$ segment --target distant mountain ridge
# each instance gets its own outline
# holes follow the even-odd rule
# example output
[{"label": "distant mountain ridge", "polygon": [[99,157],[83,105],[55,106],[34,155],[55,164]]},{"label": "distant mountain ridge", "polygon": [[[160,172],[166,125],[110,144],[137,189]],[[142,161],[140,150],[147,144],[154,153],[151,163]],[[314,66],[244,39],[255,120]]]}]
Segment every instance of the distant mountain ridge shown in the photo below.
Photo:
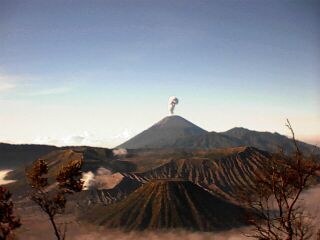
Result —
[{"label": "distant mountain ridge", "polygon": [[[277,133],[251,131],[243,128],[234,128],[224,132],[208,132],[180,116],[171,116],[163,119],[138,135],[119,146],[127,148],[126,154],[117,155],[113,149],[89,147],[59,147],[40,145],[20,145],[0,144],[0,166],[8,163],[19,166],[8,174],[6,179],[17,180],[6,185],[13,194],[13,198],[24,206],[29,200],[28,193],[30,189],[25,176],[27,167],[35,160],[40,158],[46,161],[49,167],[48,173],[49,183],[53,180],[56,173],[60,167],[75,159],[83,159],[82,172],[89,176],[86,189],[70,198],[70,208],[77,209],[79,220],[106,227],[120,228],[126,230],[186,229],[190,230],[209,231],[221,230],[243,226],[244,220],[236,218],[244,215],[238,196],[240,189],[251,185],[255,174],[263,173],[263,169],[268,165],[278,147],[283,147],[288,153],[294,150],[292,140]],[[300,150],[308,152],[316,147],[299,141]]]},{"label": "distant mountain ridge", "polygon": [[[204,149],[227,148],[234,147],[251,146],[269,152],[275,152],[282,148],[287,153],[291,153],[296,149],[291,139],[278,133],[260,132],[238,127],[229,130],[225,132],[209,132],[199,127],[185,119],[179,116],[169,116],[122,144],[117,147],[131,149],[139,149],[148,148],[152,149],[167,148],[192,149]],[[298,144],[302,151],[308,153],[313,152],[316,154],[320,154],[320,148],[313,145],[298,141]]]},{"label": "distant mountain ridge", "polygon": [[[294,145],[291,139],[278,133],[260,132],[238,127],[229,130],[225,132],[209,132],[201,128],[189,121],[179,116],[170,116],[163,119],[144,131],[119,146],[119,148],[134,149],[167,149],[204,150],[250,146],[273,153],[277,151],[280,147],[287,153],[292,153],[294,150]],[[29,164],[40,157],[57,150],[76,149],[87,148],[82,146],[71,146],[59,147],[47,145],[23,144],[12,144],[0,143],[0,169],[12,169],[18,166],[25,166]],[[298,141],[299,146],[303,152],[308,153],[312,152],[317,155],[320,155],[320,148],[313,145]]]},{"label": "distant mountain ridge", "polygon": [[6,168],[10,169],[14,168],[18,166],[28,165],[29,164],[41,156],[45,155],[53,151],[58,149],[59,148],[54,146],[48,145],[22,144],[18,145],[14,144],[0,143],[0,168],[4,169]]},{"label": "distant mountain ridge", "polygon": [[[91,172],[97,176],[100,167],[110,170],[104,175],[110,179],[116,177],[120,180],[112,187],[100,188],[96,178],[87,190],[73,196],[71,201],[79,210],[83,220],[106,227],[111,227],[129,230],[171,229],[178,228],[206,231],[227,229],[240,226],[243,222],[236,216],[243,216],[241,205],[237,197],[238,190],[245,186],[250,186],[254,174],[259,173],[268,163],[273,154],[251,147],[244,147],[207,150],[159,149],[151,150],[147,149],[129,150],[127,155],[121,157],[114,155],[111,149],[84,147],[74,149],[56,150],[42,157],[49,165],[49,179],[51,179],[60,167],[71,160],[83,158],[84,162],[82,171],[86,173]],[[30,189],[25,179],[25,167],[9,173],[9,177],[18,181],[7,185],[15,199],[24,203],[28,198],[27,194]]]},{"label": "distant mountain ridge", "polygon": [[[262,150],[266,150],[270,152],[275,152],[279,150],[279,147],[284,149],[288,153],[294,152],[295,148],[292,139],[278,133],[264,132],[255,131],[240,127],[237,127],[222,133],[227,136],[235,138],[241,141],[243,145],[249,146],[253,146]],[[303,152],[309,152],[314,151],[318,153],[320,152],[318,147],[301,141],[297,141],[298,145]]]},{"label": "distant mountain ridge", "polygon": [[[238,189],[244,184],[248,184],[253,175],[257,170],[262,168],[263,163],[267,163],[271,155],[266,152],[250,147],[244,147],[223,149],[207,150],[194,150],[186,153],[184,150],[168,150],[166,154],[164,149],[154,150],[145,156],[147,151],[139,150],[136,154],[134,150],[129,150],[128,156],[119,159],[117,156],[113,156],[111,150],[105,149],[88,147],[75,150],[70,149],[54,151],[42,157],[49,165],[49,177],[53,177],[60,166],[74,159],[84,159],[83,172],[88,172],[97,173],[98,168],[105,168],[120,177],[120,181],[112,189],[106,188],[96,189],[97,184],[87,192],[81,194],[84,196],[81,199],[86,203],[90,198],[90,202],[101,202],[108,204],[119,200],[125,197],[132,191],[143,184],[154,179],[177,178],[190,181],[205,188],[211,192],[229,199],[233,198]],[[10,186],[12,191],[16,196],[23,195],[27,188],[25,176],[25,167],[21,167],[8,174],[8,179],[19,180]]]}]

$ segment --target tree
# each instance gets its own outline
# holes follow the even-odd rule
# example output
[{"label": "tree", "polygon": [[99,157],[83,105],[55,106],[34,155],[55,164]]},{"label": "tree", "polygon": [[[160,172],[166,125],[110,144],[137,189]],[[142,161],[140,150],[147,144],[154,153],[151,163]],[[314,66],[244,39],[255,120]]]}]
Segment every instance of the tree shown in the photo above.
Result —
[{"label": "tree", "polygon": [[316,234],[316,240],[320,240],[320,230],[319,228]]},{"label": "tree", "polygon": [[20,220],[13,214],[13,206],[14,208],[13,202],[11,198],[12,196],[10,192],[5,188],[0,186],[0,240],[5,240],[10,238],[13,234],[13,230],[21,226]]},{"label": "tree", "polygon": [[288,119],[286,125],[292,134],[292,140],[295,147],[295,152],[292,156],[288,156],[281,150],[271,158],[269,162],[265,163],[261,171],[257,171],[253,180],[252,185],[242,191],[241,198],[248,208],[248,218],[249,222],[253,227],[253,233],[248,236],[262,240],[293,240],[298,239],[302,240],[311,238],[313,234],[311,223],[311,219],[303,208],[300,203],[301,193],[306,189],[312,185],[320,169],[320,166],[313,154],[307,156],[302,153],[295,138],[294,131]]},{"label": "tree", "polygon": [[27,173],[27,177],[32,188],[33,188],[33,192],[31,194],[31,199],[40,207],[43,212],[47,214],[50,222],[53,228],[55,236],[59,240],[65,239],[66,231],[66,225],[57,224],[55,219],[56,215],[64,213],[67,201],[66,196],[82,190],[83,186],[83,182],[81,179],[82,174],[81,170],[80,170],[83,164],[83,159],[70,161],[67,165],[62,166],[59,171],[55,174],[55,178],[56,182],[49,184],[48,173],[48,167],[47,163],[43,160],[39,158],[34,164],[31,169]]},{"label": "tree", "polygon": [[320,230],[319,228],[316,234],[316,240],[320,240]]}]

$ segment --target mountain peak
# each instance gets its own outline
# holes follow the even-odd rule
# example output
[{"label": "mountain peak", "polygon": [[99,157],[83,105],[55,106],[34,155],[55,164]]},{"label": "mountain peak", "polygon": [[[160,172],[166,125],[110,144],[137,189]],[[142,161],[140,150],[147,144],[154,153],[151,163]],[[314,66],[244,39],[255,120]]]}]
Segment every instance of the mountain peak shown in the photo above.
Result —
[{"label": "mountain peak", "polygon": [[[201,128],[184,118],[178,115],[172,115],[164,118],[152,126],[164,128],[188,128],[192,127],[193,128],[197,128],[201,129]],[[203,128],[202,130],[204,131]]]},{"label": "mountain peak", "polygon": [[177,115],[172,115],[164,118],[146,130],[122,144],[118,147],[131,149],[144,148],[163,148],[172,146],[178,139],[189,137],[201,135],[208,132],[182,117]]},{"label": "mountain peak", "polygon": [[243,132],[248,132],[253,131],[243,127],[235,127],[231,129],[226,132],[232,132],[236,131]]},{"label": "mountain peak", "polygon": [[97,207],[91,210],[90,214],[86,214],[85,219],[97,224],[113,228],[121,228],[127,230],[175,229],[173,228],[180,228],[206,231],[228,229],[235,226],[240,226],[244,223],[244,219],[240,216],[244,215],[244,210],[228,201],[217,197],[211,194],[199,186],[191,182],[177,179],[162,179],[148,182],[130,194],[123,200],[108,207]]}]

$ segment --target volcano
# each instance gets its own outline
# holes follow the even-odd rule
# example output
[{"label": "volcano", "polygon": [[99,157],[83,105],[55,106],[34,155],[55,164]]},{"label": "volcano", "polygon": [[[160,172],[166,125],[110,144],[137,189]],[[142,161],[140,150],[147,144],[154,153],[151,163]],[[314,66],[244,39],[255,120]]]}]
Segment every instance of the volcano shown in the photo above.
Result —
[{"label": "volcano", "polygon": [[145,184],[132,193],[126,198],[119,202],[108,206],[97,206],[85,215],[84,220],[109,228],[117,228],[125,230],[177,229],[184,229],[202,231],[211,231],[227,229],[237,226],[242,226],[245,222],[244,217],[244,209],[228,201],[213,195],[208,192],[201,187],[189,181],[185,181],[177,179],[164,179],[160,180],[153,180]]},{"label": "volcano", "polygon": [[157,149],[161,148],[170,147],[174,145],[177,140],[186,138],[199,136],[208,132],[189,121],[180,116],[174,115],[164,118],[146,130],[117,147],[121,148],[134,149],[144,148]]},{"label": "volcano", "polygon": [[[225,132],[209,132],[201,128],[180,116],[175,115],[166,117],[146,130],[117,147],[129,149],[159,149],[163,148],[180,149],[203,149],[232,148],[237,147],[250,146],[273,153],[278,151],[281,147],[287,155],[295,152],[295,145],[291,139],[278,133],[264,132],[255,131],[243,128],[236,127]],[[297,141],[299,147],[301,151],[308,154],[311,152],[320,156],[320,148],[300,141]]]}]

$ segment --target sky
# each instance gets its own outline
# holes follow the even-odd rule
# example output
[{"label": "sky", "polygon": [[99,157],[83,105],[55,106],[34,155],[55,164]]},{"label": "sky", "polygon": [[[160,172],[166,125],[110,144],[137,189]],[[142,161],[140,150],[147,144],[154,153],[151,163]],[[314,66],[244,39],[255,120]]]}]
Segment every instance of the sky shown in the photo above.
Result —
[{"label": "sky", "polygon": [[37,143],[61,145],[85,145],[113,147],[140,132],[168,115],[167,104],[169,96],[177,96],[180,101],[176,108],[176,114],[180,115],[209,131],[225,131],[234,127],[245,127],[253,130],[276,132],[289,136],[285,121],[289,118],[299,139],[320,145],[320,0],[278,0],[220,0],[69,0],[0,0],[0,142],[19,143]]}]

